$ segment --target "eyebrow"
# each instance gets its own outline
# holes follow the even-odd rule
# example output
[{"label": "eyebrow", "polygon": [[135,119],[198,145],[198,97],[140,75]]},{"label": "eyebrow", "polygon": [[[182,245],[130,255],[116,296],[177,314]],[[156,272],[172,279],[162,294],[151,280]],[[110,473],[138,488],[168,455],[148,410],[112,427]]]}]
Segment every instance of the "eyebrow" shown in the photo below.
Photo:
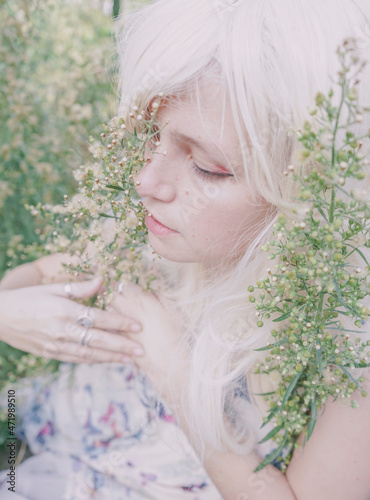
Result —
[{"label": "eyebrow", "polygon": [[197,148],[204,151],[205,152],[210,152],[210,148],[208,148],[203,144],[197,140],[191,137],[185,135],[179,132],[171,130],[170,132],[170,136],[175,140],[179,142],[183,142],[188,143],[193,145]]},{"label": "eyebrow", "polygon": [[211,156],[216,162],[220,161],[222,156],[222,163],[226,163],[226,166],[234,168],[233,169],[235,173],[239,170],[239,166],[231,162],[225,162],[226,158],[219,153],[219,155],[215,156],[215,148],[211,146],[208,147],[196,139],[183,134],[177,131],[172,130],[168,133],[175,141],[187,143],[192,145],[198,149]]}]

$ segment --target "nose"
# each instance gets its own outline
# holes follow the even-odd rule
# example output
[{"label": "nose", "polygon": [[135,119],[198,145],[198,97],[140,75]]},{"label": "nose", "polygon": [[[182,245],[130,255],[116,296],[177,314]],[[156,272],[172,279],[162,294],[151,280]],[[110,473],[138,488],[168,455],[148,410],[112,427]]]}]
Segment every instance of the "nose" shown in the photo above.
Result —
[{"label": "nose", "polygon": [[136,189],[140,197],[149,197],[157,199],[163,202],[169,202],[173,201],[176,195],[176,190],[173,182],[174,178],[173,168],[170,168],[170,159],[164,154],[159,152],[151,155],[151,158],[139,172],[135,178]]}]

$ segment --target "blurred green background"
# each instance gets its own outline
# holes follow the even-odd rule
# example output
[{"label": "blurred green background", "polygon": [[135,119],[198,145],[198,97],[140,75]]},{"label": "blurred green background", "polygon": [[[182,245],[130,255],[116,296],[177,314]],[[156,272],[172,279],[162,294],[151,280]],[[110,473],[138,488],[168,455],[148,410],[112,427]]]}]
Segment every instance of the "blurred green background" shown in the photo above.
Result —
[{"label": "blurred green background", "polygon": [[[62,203],[64,194],[71,194],[76,187],[71,171],[90,160],[89,135],[96,136],[102,123],[110,119],[115,113],[116,56],[112,34],[114,16],[124,14],[148,1],[114,0],[109,1],[97,0],[0,0],[0,278],[9,269],[38,256],[40,247],[40,227],[26,206],[48,203]],[[46,368],[44,362],[0,342],[0,390],[10,383]],[[0,412],[0,446],[7,436],[5,411]]]}]

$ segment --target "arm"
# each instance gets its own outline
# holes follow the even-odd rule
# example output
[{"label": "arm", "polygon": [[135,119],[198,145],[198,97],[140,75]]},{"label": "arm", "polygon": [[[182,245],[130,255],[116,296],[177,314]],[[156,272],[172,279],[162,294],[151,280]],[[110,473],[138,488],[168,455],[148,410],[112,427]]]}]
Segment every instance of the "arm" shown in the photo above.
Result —
[{"label": "arm", "polygon": [[[129,362],[128,354],[133,354],[133,349],[141,347],[139,343],[121,334],[132,330],[134,322],[130,316],[91,308],[90,313],[94,320],[94,325],[88,332],[93,335],[87,347],[78,344],[85,328],[77,324],[77,318],[86,313],[86,307],[71,299],[71,295],[77,299],[87,298],[95,294],[100,288],[102,284],[100,280],[79,281],[71,284],[71,294],[65,290],[65,284],[68,280],[61,263],[72,260],[68,254],[55,254],[21,266],[8,272],[0,283],[0,340],[14,347],[39,356],[72,362]],[[44,281],[54,284],[42,285]]]},{"label": "arm", "polygon": [[[177,350],[179,335],[176,325],[177,321],[168,312],[154,294],[141,291],[139,286],[131,284],[124,288],[123,295],[117,298],[114,304],[115,309],[125,313],[129,312],[142,323],[143,329],[137,336],[144,346],[146,354],[143,358],[137,359],[137,363],[145,372],[154,386],[167,402],[170,408],[180,408],[182,396],[186,390],[186,374],[188,369],[185,359],[176,357],[176,373],[171,370],[171,353]],[[211,479],[220,492],[224,500],[295,500],[295,497],[284,475],[277,469],[271,465],[256,474],[253,471],[261,461],[260,457],[254,453],[244,456],[209,449],[205,451],[206,458],[203,465]],[[195,451],[199,454],[199,447],[187,425],[186,415],[176,411],[177,420]],[[171,389],[169,386],[168,373],[171,373]]]},{"label": "arm", "polygon": [[[319,416],[314,432],[304,449],[297,448],[285,475],[271,465],[256,474],[252,472],[261,460],[255,452],[245,457],[230,453],[208,450],[204,465],[209,475],[225,500],[326,500],[330,499],[341,500],[370,500],[370,396],[363,397],[357,393],[353,398],[358,401],[359,407],[355,409],[338,401],[327,402],[325,413]],[[196,451],[197,446],[192,440],[192,435],[186,427],[185,419],[179,423]],[[370,383],[367,388],[370,395]]]},{"label": "arm", "polygon": [[[237,455],[231,452],[223,452],[207,449],[206,452],[206,457],[203,463],[205,469],[222,496],[223,500],[302,500],[294,492],[286,477],[273,465],[269,465],[257,473],[253,472],[262,460],[258,453],[252,452],[246,456]],[[184,419],[180,416],[179,421],[180,426],[185,433],[194,450],[197,451],[197,444],[192,437],[192,434],[187,427]]]},{"label": "arm", "polygon": [[20,288],[42,284],[46,280],[56,282],[69,281],[70,277],[64,270],[63,263],[72,262],[76,260],[76,259],[68,254],[53,254],[39,259],[35,261],[21,265],[7,272],[0,282],[0,290],[6,290]]},{"label": "arm", "polygon": [[[223,452],[208,448],[205,451],[205,457],[203,465],[209,476],[219,491],[224,500],[300,500],[300,497],[296,497],[294,492],[286,477],[282,472],[272,465],[267,466],[255,474],[254,469],[258,466],[262,459],[256,452],[252,452],[245,456],[240,455],[230,452]],[[198,445],[194,439],[191,431],[188,427],[187,422],[185,417],[177,412],[176,415],[179,424],[187,437],[189,442],[196,452],[199,454]],[[164,395],[165,399],[170,402],[170,407],[179,408],[178,402]]]},{"label": "arm", "polygon": [[[255,453],[243,456],[228,452],[220,452],[209,448],[205,450],[204,467],[225,500],[327,500],[332,498],[336,500],[370,500],[369,464],[370,460],[370,396],[366,397],[357,394],[352,398],[358,400],[359,407],[355,409],[343,405],[341,401],[328,401],[325,413],[319,416],[313,434],[303,450],[298,448],[295,453],[285,476],[271,464],[256,474],[252,472],[262,459]],[[146,356],[136,361],[140,367],[146,372],[153,384],[172,408],[181,408],[181,395],[185,393],[187,368],[186,363],[176,366],[176,380],[172,377],[172,382],[176,387],[176,391],[170,391],[168,378],[170,353],[176,351],[179,336],[175,318],[171,318],[168,312],[154,295],[142,292],[137,286],[125,287],[124,296],[116,301],[115,307],[119,310],[129,312],[143,323],[143,329],[138,338],[146,348]],[[179,424],[196,452],[199,447],[187,425],[186,413],[176,413]],[[369,381],[362,386],[370,392]],[[364,376],[369,378],[369,372]]]},{"label": "arm", "polygon": [[324,414],[320,416],[314,430],[313,434],[303,450],[297,449],[287,471],[287,478],[299,500],[326,500],[331,497],[337,500],[370,500],[370,373],[367,369],[367,382],[362,385],[368,393],[368,397],[362,397],[357,391],[352,398],[358,402],[359,407],[354,409],[340,401],[331,401],[327,403]]}]

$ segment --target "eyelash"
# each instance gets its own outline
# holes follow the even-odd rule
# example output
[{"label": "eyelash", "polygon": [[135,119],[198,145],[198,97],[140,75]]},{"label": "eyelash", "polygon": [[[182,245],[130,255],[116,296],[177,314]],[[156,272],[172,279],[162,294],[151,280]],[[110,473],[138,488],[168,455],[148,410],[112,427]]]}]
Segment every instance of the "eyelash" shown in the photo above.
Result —
[{"label": "eyelash", "polygon": [[201,169],[199,166],[194,163],[193,164],[192,169],[194,173],[200,177],[204,180],[213,181],[215,182],[219,179],[223,179],[232,176],[232,174],[225,174],[217,172],[212,172]]},{"label": "eyelash", "polygon": [[[197,164],[193,163],[192,169],[195,174],[204,180],[215,182],[219,179],[223,179],[232,176],[232,174],[225,174],[217,172],[212,172],[205,170],[201,169]],[[155,126],[152,128],[153,134],[152,139],[150,140],[154,142],[160,140],[160,134],[159,127]]]}]

